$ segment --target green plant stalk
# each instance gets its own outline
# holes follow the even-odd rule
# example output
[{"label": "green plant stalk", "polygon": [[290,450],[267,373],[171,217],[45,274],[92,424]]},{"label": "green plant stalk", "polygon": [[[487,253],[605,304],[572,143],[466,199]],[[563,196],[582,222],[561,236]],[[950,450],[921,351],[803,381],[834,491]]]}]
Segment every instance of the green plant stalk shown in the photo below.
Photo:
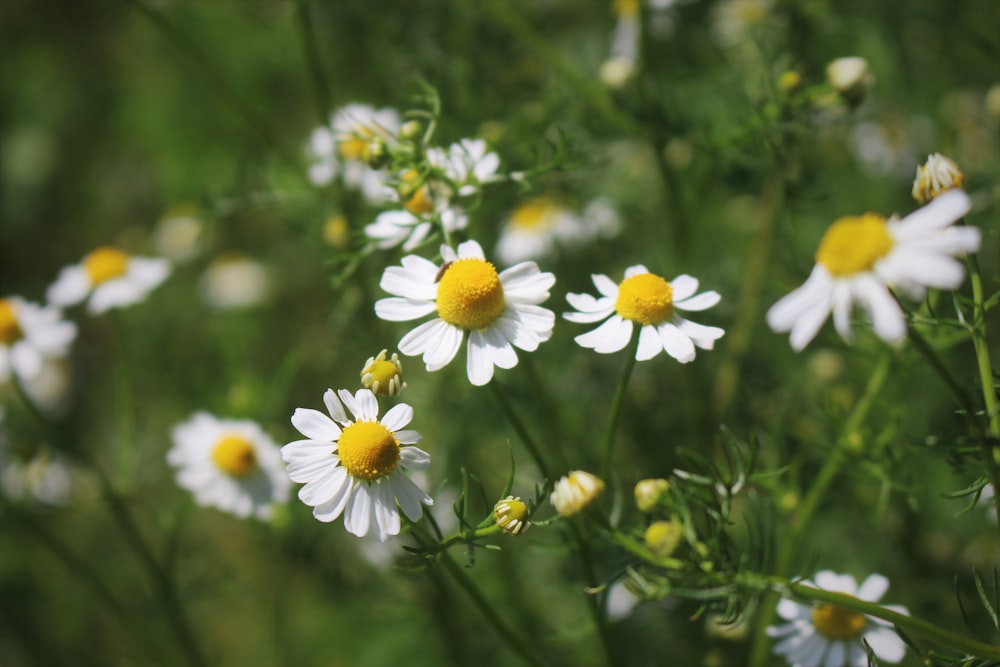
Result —
[{"label": "green plant stalk", "polygon": [[614,442],[621,411],[628,383],[635,365],[639,338],[638,330],[627,350],[625,362],[620,379],[613,396],[603,441],[600,474],[601,479],[606,480],[610,472],[611,461]]},{"label": "green plant stalk", "polygon": [[917,351],[921,353],[934,370],[945,383],[959,402],[966,414],[967,421],[973,419],[976,411],[969,396],[961,385],[950,372],[941,359],[937,352],[923,336],[914,328],[912,324],[908,323],[909,340]]},{"label": "green plant stalk", "polygon": [[301,35],[305,58],[307,63],[319,120],[319,124],[324,126],[329,123],[329,116],[331,109],[331,100],[330,91],[324,71],[315,36],[312,27],[312,23],[309,11],[309,6],[305,0],[296,0],[296,16],[298,28]]},{"label": "green plant stalk", "polygon": [[549,481],[553,479],[551,472],[541,453],[541,449],[531,436],[524,424],[517,414],[503,390],[495,378],[489,385],[505,416],[511,424],[533,459],[542,475]]},{"label": "green plant stalk", "polygon": [[[889,376],[896,354],[888,349],[881,358],[870,376],[864,393],[857,402],[839,434],[836,447],[827,459],[799,507],[788,534],[782,542],[776,561],[776,573],[781,577],[787,577],[803,535],[830,485],[839,473],[844,462],[851,437],[858,429],[866,417]],[[770,593],[763,599],[753,640],[750,659],[750,667],[764,667],[768,656],[769,640],[765,631],[776,619],[777,594]]]},{"label": "green plant stalk", "polygon": [[851,595],[837,592],[827,591],[796,583],[773,580],[771,587],[773,591],[787,590],[799,598],[810,601],[824,603],[880,619],[898,626],[909,632],[923,637],[940,645],[962,652],[966,655],[995,660],[1000,660],[1000,645],[989,644],[972,639],[942,628],[924,620],[899,613],[875,603],[863,601]]},{"label": "green plant stalk", "polygon": [[480,611],[488,620],[491,627],[502,639],[509,648],[534,667],[545,667],[546,663],[537,656],[534,652],[522,639],[517,632],[511,629],[474,582],[454,560],[447,552],[442,552],[437,559],[459,587],[471,600]]},{"label": "green plant stalk", "polygon": [[987,471],[994,489],[994,505],[1000,514],[1000,436],[1000,407],[997,403],[997,397],[994,385],[992,365],[987,342],[986,319],[986,312],[984,304],[984,293],[981,275],[976,257],[972,255],[967,258],[972,289],[974,313],[972,336],[983,394],[985,411],[988,425],[986,431],[987,437],[981,438],[981,449]]},{"label": "green plant stalk", "polygon": [[114,365],[114,399],[116,423],[115,458],[117,481],[120,489],[131,489],[135,467],[135,455],[136,451],[131,356],[127,329],[118,312],[110,313],[114,337],[112,344],[115,352]]}]

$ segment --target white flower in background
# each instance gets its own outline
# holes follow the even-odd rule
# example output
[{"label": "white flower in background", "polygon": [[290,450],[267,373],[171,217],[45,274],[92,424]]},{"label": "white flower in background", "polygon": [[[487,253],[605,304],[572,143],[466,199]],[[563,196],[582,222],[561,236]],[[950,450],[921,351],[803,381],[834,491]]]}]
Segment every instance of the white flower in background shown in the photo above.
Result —
[{"label": "white flower in background", "polygon": [[867,60],[863,57],[853,56],[838,58],[832,61],[827,65],[826,72],[827,81],[842,97],[845,101],[852,105],[860,102],[874,83],[874,79]]},{"label": "white flower in background", "polygon": [[608,588],[606,604],[607,612],[609,620],[616,622],[622,621],[631,616],[635,609],[644,599],[633,592],[625,580],[618,580]]},{"label": "white flower in background", "polygon": [[[768,635],[780,640],[774,647],[774,653],[784,656],[791,667],[864,667],[869,664],[862,640],[868,643],[879,660],[889,663],[899,663],[905,655],[905,645],[888,622],[829,604],[804,604],[783,598],[777,607],[778,614],[788,623],[768,628]],[[815,583],[804,580],[803,585],[828,591],[847,594],[867,602],[878,602],[889,587],[889,581],[883,575],[871,574],[859,587],[853,577],[825,570],[815,574]],[[901,614],[908,614],[907,608],[896,605],[884,605],[889,609]]]},{"label": "white flower in background", "polygon": [[16,501],[22,501],[30,497],[43,504],[53,506],[63,506],[67,504],[72,490],[72,470],[69,464],[57,453],[48,448],[34,446],[22,449],[18,449],[9,442],[7,432],[2,428],[5,415],[0,405],[0,489],[6,498]]},{"label": "white flower in background", "polygon": [[851,131],[850,143],[852,150],[864,169],[870,173],[880,175],[889,175],[901,179],[909,179],[913,172],[913,165],[919,161],[918,146],[927,142],[933,134],[933,124],[926,117],[914,117],[910,118],[889,114],[875,122],[867,121],[856,124]]},{"label": "white flower in background", "polygon": [[446,150],[438,148],[430,148],[427,152],[427,160],[433,166],[442,170],[443,175],[456,187],[457,196],[468,196],[476,193],[482,185],[495,179],[500,165],[499,155],[489,150],[486,141],[481,139],[470,139],[466,138],[454,143]]},{"label": "white flower in background", "polygon": [[217,256],[207,267],[200,280],[200,291],[207,304],[218,309],[241,308],[256,306],[265,301],[269,295],[271,288],[271,276],[267,268],[260,262],[240,253],[227,253]]},{"label": "white flower in background", "polygon": [[59,309],[50,306],[42,307],[17,297],[0,298],[0,384],[7,383],[14,374],[22,382],[27,383],[39,376],[44,371],[45,362],[64,358],[77,334],[77,326],[73,323],[62,320],[62,315]]},{"label": "white flower in background", "polygon": [[620,217],[607,199],[599,198],[589,203],[581,216],[552,197],[538,197],[520,204],[505,221],[496,248],[497,255],[501,262],[508,265],[530,259],[539,259],[551,254],[557,246],[569,248],[590,242],[597,238],[608,238],[617,234],[621,229]]},{"label": "white flower in background", "polygon": [[964,183],[965,175],[953,160],[938,153],[930,154],[925,164],[918,166],[912,189],[912,196],[921,205],[926,204],[944,192],[953,189],[960,189]]},{"label": "white flower in background", "polygon": [[393,137],[399,132],[401,121],[397,110],[390,108],[377,109],[367,104],[351,103],[334,112],[329,127],[320,127],[313,130],[305,151],[312,162],[309,167],[309,180],[316,185],[326,185],[339,175],[347,186],[359,190],[371,204],[382,204],[392,193],[385,185],[383,172],[370,167],[366,159],[372,139]]},{"label": "white flower in background", "polygon": [[635,324],[641,326],[635,359],[639,361],[651,359],[663,351],[683,364],[695,360],[696,347],[708,350],[713,349],[715,341],[724,335],[724,329],[697,324],[680,316],[677,311],[702,311],[716,305],[722,297],[715,291],[697,293],[700,281],[688,275],[681,275],[669,282],[651,272],[642,264],[626,268],[624,280],[618,285],[605,275],[593,274],[592,279],[600,295],[596,298],[588,294],[568,293],[566,299],[578,312],[564,313],[563,318],[576,323],[591,323],[605,320],[598,328],[575,337],[576,343],[600,353],[614,353],[626,347],[631,341]]},{"label": "white flower in background", "polygon": [[382,541],[401,532],[400,510],[410,521],[417,522],[422,516],[422,505],[431,506],[434,502],[405,474],[404,470],[423,470],[429,465],[430,455],[413,445],[422,439],[418,432],[404,428],[412,421],[413,409],[407,404],[396,404],[378,421],[378,400],[370,390],[360,389],[353,395],[344,389],[335,394],[331,388],[323,396],[330,417],[316,410],[298,408],[293,415],[292,423],[307,439],[289,443],[282,448],[281,453],[292,481],[304,484],[298,495],[304,503],[314,508],[313,514],[320,521],[331,522],[343,514],[346,531],[361,538],[371,531]]},{"label": "white flower in background", "polygon": [[609,55],[601,67],[601,78],[607,86],[618,88],[624,85],[635,73],[639,57],[641,33],[640,10],[640,0],[615,0],[612,4],[612,10],[618,19],[612,32]]},{"label": "white flower in background", "polygon": [[[399,189],[406,193],[406,197],[397,192],[401,208],[382,212],[377,216],[375,221],[365,227],[365,235],[375,241],[378,248],[387,249],[402,244],[404,252],[412,250],[425,241],[434,229],[437,221],[448,234],[463,229],[468,225],[468,218],[462,209],[451,204],[448,189],[442,182],[418,182],[420,175],[414,170],[402,175]],[[407,183],[412,183],[416,186],[408,193]]]},{"label": "white flower in background", "polygon": [[153,235],[153,243],[158,253],[174,262],[181,263],[190,260],[200,252],[202,246],[204,226],[199,216],[198,208],[190,205],[178,205],[168,210],[159,221]]},{"label": "white flower in background", "polygon": [[578,513],[592,502],[604,490],[605,484],[600,478],[588,472],[575,469],[557,481],[550,496],[550,503],[560,516],[571,516]]},{"label": "white flower in background", "polygon": [[988,515],[995,524],[998,520],[998,516],[996,504],[994,500],[995,492],[994,488],[992,484],[987,484],[983,488],[979,498],[978,504],[988,508]]},{"label": "white flower in background", "polygon": [[479,244],[468,240],[458,246],[457,252],[446,245],[440,248],[444,264],[440,266],[424,258],[413,255],[405,256],[400,267],[387,267],[379,285],[394,297],[380,299],[375,305],[376,314],[382,319],[390,321],[408,321],[435,313],[437,317],[418,326],[405,335],[398,345],[399,351],[408,356],[421,355],[428,371],[440,370],[455,358],[467,333],[467,374],[472,385],[485,385],[492,379],[495,367],[510,369],[519,363],[514,347],[530,352],[550,338],[554,324],[554,313],[538,305],[547,299],[555,278],[551,273],[542,273],[534,262],[522,262],[499,273],[486,259]]},{"label": "white flower in background", "polygon": [[747,34],[753,27],[762,23],[770,14],[775,0],[722,0],[713,8],[713,31],[720,42],[727,46],[734,46],[742,42]]},{"label": "white flower in background", "polygon": [[62,415],[68,406],[72,379],[72,369],[66,357],[53,357],[44,360],[40,371],[30,378],[22,379],[23,389],[35,406],[45,413],[52,416]]},{"label": "white flower in background", "polygon": [[837,332],[848,342],[853,338],[850,319],[855,303],[863,308],[879,338],[889,343],[897,343],[906,336],[906,321],[902,310],[889,289],[895,289],[914,300],[922,299],[927,288],[956,289],[964,279],[964,267],[954,256],[978,250],[981,236],[979,228],[952,226],[970,210],[971,200],[963,190],[951,190],[901,220],[883,218],[873,213],[839,219],[825,232],[816,254],[816,264],[806,282],[773,305],[767,313],[767,323],[776,333],[790,332],[790,345],[799,352],[813,339],[832,312]]},{"label": "white flower in background", "polygon": [[87,310],[92,314],[101,314],[112,308],[123,307],[140,302],[167,278],[171,270],[169,261],[162,258],[149,258],[132,256],[116,248],[104,246],[93,251],[78,264],[63,268],[47,292],[47,298],[52,304],[65,307],[75,305],[87,299]]},{"label": "white flower in background", "polygon": [[167,454],[167,462],[176,468],[176,480],[178,485],[192,492],[197,504],[230,513],[240,518],[254,517],[265,520],[272,516],[274,505],[284,503],[289,495],[290,483],[283,470],[278,446],[254,421],[221,419],[205,412],[198,412],[188,420],[174,427],[172,434],[173,446]]}]

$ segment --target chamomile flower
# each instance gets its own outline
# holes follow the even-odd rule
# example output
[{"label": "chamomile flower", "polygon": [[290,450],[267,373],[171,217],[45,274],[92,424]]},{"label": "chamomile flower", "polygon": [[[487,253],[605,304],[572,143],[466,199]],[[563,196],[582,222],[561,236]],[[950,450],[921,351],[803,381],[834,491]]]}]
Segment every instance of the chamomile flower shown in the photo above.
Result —
[{"label": "chamomile flower", "polygon": [[597,476],[583,470],[574,470],[558,480],[550,497],[550,503],[561,516],[571,516],[580,512],[600,495],[605,486],[604,482]]},{"label": "chamomile flower", "polygon": [[551,273],[541,272],[535,262],[522,262],[499,273],[485,257],[480,245],[474,241],[466,241],[458,246],[457,252],[446,245],[441,247],[442,266],[412,254],[403,258],[401,266],[386,268],[381,280],[381,288],[395,296],[379,300],[375,305],[376,314],[382,319],[390,321],[408,321],[435,313],[437,317],[416,327],[404,336],[398,345],[399,351],[408,356],[422,355],[428,371],[440,370],[455,358],[467,333],[467,374],[472,385],[485,385],[492,379],[495,367],[510,369],[519,363],[514,347],[530,352],[550,338],[554,324],[554,313],[538,305],[547,299],[555,278]]},{"label": "chamomile flower", "polygon": [[[905,645],[888,622],[829,604],[805,604],[785,599],[778,604],[778,614],[788,623],[768,628],[768,635],[780,640],[774,647],[774,653],[784,656],[792,667],[866,667],[869,663],[862,639],[870,646],[879,660],[888,663],[899,663],[905,655]],[[872,574],[859,585],[851,575],[840,575],[828,570],[816,573],[815,582],[803,581],[804,585],[828,591],[844,593],[868,602],[878,602],[889,587],[889,581],[882,575]],[[886,604],[887,608],[902,614],[909,614],[905,607]]]},{"label": "chamomile flower", "polygon": [[663,351],[681,363],[694,361],[696,354],[695,347],[711,350],[716,340],[724,335],[724,329],[697,324],[680,316],[677,311],[703,311],[719,303],[720,295],[713,291],[698,293],[699,281],[688,275],[681,275],[669,282],[651,272],[642,264],[626,268],[624,281],[616,285],[607,275],[593,274],[592,279],[600,294],[597,298],[588,294],[568,293],[566,299],[578,312],[564,313],[563,318],[576,323],[591,323],[605,320],[599,327],[587,333],[576,336],[576,343],[600,353],[614,353],[626,347],[632,338],[635,325],[640,325],[638,345],[635,358],[639,361],[651,359]]},{"label": "chamomile flower", "polygon": [[509,264],[531,259],[539,259],[551,254],[558,246],[569,248],[590,242],[597,238],[610,238],[620,231],[621,225],[618,213],[607,199],[599,198],[589,202],[581,215],[552,197],[543,196],[528,200],[517,206],[505,220],[495,252],[502,263]]},{"label": "chamomile flower", "polygon": [[275,504],[285,503],[291,485],[283,470],[278,446],[254,421],[222,419],[205,412],[198,412],[188,420],[174,427],[172,434],[173,447],[167,453],[167,462],[176,468],[176,480],[178,485],[192,492],[197,504],[230,513],[240,518],[253,516],[259,519],[270,519]]},{"label": "chamomile flower", "polygon": [[118,248],[103,246],[90,253],[78,264],[63,268],[47,292],[47,298],[52,304],[60,306],[71,306],[87,300],[87,310],[93,314],[101,314],[112,308],[123,307],[140,302],[167,278],[171,269],[167,259],[131,256]]},{"label": "chamomile flower", "polygon": [[62,320],[61,312],[55,307],[42,307],[14,296],[0,299],[0,384],[7,383],[14,374],[22,382],[29,382],[41,374],[47,361],[53,361],[65,357],[78,329],[74,323]]},{"label": "chamomile flower", "polygon": [[383,348],[378,355],[368,358],[361,372],[361,381],[364,388],[369,389],[378,396],[396,396],[405,389],[407,385],[403,379],[403,372],[402,365],[397,354],[393,353],[391,357],[387,359],[387,350]]},{"label": "chamomile flower", "polygon": [[382,541],[401,532],[400,509],[410,521],[418,521],[422,515],[422,505],[430,506],[434,502],[403,472],[424,470],[430,463],[430,455],[414,446],[422,437],[418,432],[404,428],[412,420],[413,410],[408,404],[396,404],[378,421],[378,404],[375,396],[369,389],[360,389],[353,395],[345,389],[335,393],[330,388],[323,396],[330,417],[314,409],[296,409],[291,422],[307,439],[289,443],[280,450],[292,482],[305,484],[298,493],[300,500],[314,508],[313,513],[319,521],[332,522],[343,513],[345,530],[361,538],[371,531]]},{"label": "chamomile flower", "polygon": [[419,174],[414,170],[402,175],[397,195],[400,200],[398,209],[384,211],[377,216],[374,222],[365,227],[365,235],[375,241],[378,248],[387,249],[402,244],[403,251],[409,251],[420,245],[430,234],[438,222],[448,234],[463,229],[468,225],[468,218],[462,209],[451,204],[450,193],[445,184],[438,182],[424,182],[411,190],[405,186],[419,179]]},{"label": "chamomile flower", "polygon": [[964,183],[965,175],[955,162],[949,158],[939,153],[932,153],[923,165],[918,166],[912,189],[912,196],[921,205],[926,204],[944,192],[952,189],[961,188]]},{"label": "chamomile flower", "polygon": [[455,188],[458,196],[466,196],[474,194],[480,189],[481,185],[495,179],[500,165],[499,155],[489,150],[486,141],[481,139],[470,139],[466,138],[452,144],[448,149],[432,148],[427,151],[428,162],[442,171],[445,178],[449,180]]},{"label": "chamomile flower", "polygon": [[259,305],[267,299],[271,291],[271,276],[267,267],[260,262],[241,253],[231,252],[219,255],[212,260],[201,277],[200,282],[200,290],[203,298],[212,307],[220,310],[229,309],[247,308]]},{"label": "chamomile flower", "polygon": [[790,345],[799,352],[812,340],[832,312],[836,330],[847,341],[853,338],[850,317],[855,302],[861,306],[871,321],[876,335],[888,343],[897,343],[906,336],[906,322],[902,310],[889,289],[896,289],[914,300],[922,299],[927,288],[956,289],[964,279],[964,267],[954,256],[978,250],[981,236],[979,228],[951,226],[969,211],[971,203],[967,194],[960,190],[950,190],[901,220],[887,219],[872,213],[838,219],[825,233],[816,252],[816,264],[806,282],[773,305],[767,313],[767,323],[776,333],[790,332]]}]

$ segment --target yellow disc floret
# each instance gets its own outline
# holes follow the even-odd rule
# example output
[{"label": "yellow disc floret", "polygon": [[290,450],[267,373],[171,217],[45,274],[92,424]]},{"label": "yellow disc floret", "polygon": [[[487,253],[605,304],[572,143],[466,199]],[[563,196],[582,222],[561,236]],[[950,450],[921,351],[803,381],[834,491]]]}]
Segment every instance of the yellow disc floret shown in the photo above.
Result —
[{"label": "yellow disc floret", "polygon": [[555,219],[553,214],[554,205],[552,201],[546,198],[538,198],[526,202],[517,207],[511,215],[510,223],[513,228],[529,231],[536,231],[549,225]]},{"label": "yellow disc floret", "polygon": [[99,285],[110,280],[120,277],[126,273],[129,257],[125,252],[112,247],[100,247],[87,255],[83,261],[83,266],[94,286]]},{"label": "yellow disc floret", "polygon": [[503,313],[505,306],[503,287],[495,268],[490,262],[476,258],[458,259],[449,265],[438,283],[437,296],[437,307],[439,315],[444,321],[467,330],[483,329],[489,326]]},{"label": "yellow disc floret", "polygon": [[352,477],[369,481],[373,481],[389,475],[395,468],[400,459],[400,444],[391,431],[379,422],[357,422],[345,428],[340,437],[338,447],[338,455],[343,466]]},{"label": "yellow disc floret", "polygon": [[337,146],[339,154],[342,160],[352,161],[363,160],[370,140],[374,137],[374,133],[370,128],[360,125],[354,128],[352,132],[344,134],[338,142]]},{"label": "yellow disc floret", "polygon": [[369,358],[361,372],[362,386],[370,390],[378,396],[395,396],[406,387],[406,383],[402,380],[402,365],[397,354],[393,353],[392,357],[387,359],[387,350],[383,349],[377,356]]},{"label": "yellow disc floret", "polygon": [[233,477],[244,477],[254,472],[257,468],[257,460],[255,450],[251,442],[239,435],[230,434],[223,437],[216,443],[212,453],[212,460],[221,471]]},{"label": "yellow disc floret", "polygon": [[23,338],[23,332],[18,321],[13,302],[8,299],[0,299],[0,344],[9,345]]},{"label": "yellow disc floret", "polygon": [[861,216],[841,218],[834,222],[823,236],[815,257],[816,261],[827,269],[832,276],[837,277],[849,276],[871,270],[877,261],[888,254],[894,246],[894,240],[887,230],[885,218],[871,212]]},{"label": "yellow disc floret", "polygon": [[843,640],[855,638],[861,635],[867,624],[866,618],[861,614],[831,604],[823,604],[815,607],[812,612],[812,621],[817,630],[825,637],[832,640]]},{"label": "yellow disc floret", "polygon": [[494,518],[498,526],[505,532],[512,535],[518,535],[530,527],[528,506],[518,497],[509,496],[497,502],[494,507]]},{"label": "yellow disc floret", "polygon": [[673,289],[667,281],[655,274],[644,273],[625,278],[619,286],[619,291],[614,308],[620,316],[643,325],[658,324],[669,320],[673,314]]},{"label": "yellow disc floret", "polygon": [[[418,217],[432,212],[434,208],[427,185],[420,185],[419,184],[420,175],[418,171],[414,170],[409,170],[403,176],[403,181],[400,187],[400,192],[405,201],[404,208],[413,215]],[[419,185],[413,192],[412,190],[415,185]]]}]

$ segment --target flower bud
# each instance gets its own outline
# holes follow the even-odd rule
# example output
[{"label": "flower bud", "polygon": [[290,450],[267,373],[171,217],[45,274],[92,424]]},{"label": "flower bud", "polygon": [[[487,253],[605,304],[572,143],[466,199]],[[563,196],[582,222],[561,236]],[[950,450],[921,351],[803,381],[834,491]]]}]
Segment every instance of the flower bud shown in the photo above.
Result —
[{"label": "flower bud", "polygon": [[556,484],[549,501],[561,516],[570,516],[577,513],[593,501],[604,490],[604,482],[596,476],[584,471],[576,470],[561,478]]},{"label": "flower bud", "polygon": [[361,381],[364,388],[369,389],[377,396],[395,396],[408,386],[402,379],[402,366],[397,353],[393,353],[390,359],[386,358],[387,350],[383,349],[378,355],[367,360],[361,372]]},{"label": "flower bud", "polygon": [[846,57],[836,59],[829,63],[826,69],[827,79],[830,84],[840,95],[843,100],[851,107],[857,106],[864,98],[868,90],[874,84],[874,79],[870,71],[868,61],[861,57]]},{"label": "flower bud", "polygon": [[363,150],[362,157],[369,166],[374,169],[380,169],[388,163],[389,155],[388,147],[383,139],[376,137],[366,143]]},{"label": "flower bud", "polygon": [[912,196],[921,205],[925,204],[932,200],[945,191],[956,188],[961,188],[964,183],[965,175],[954,161],[938,153],[930,154],[925,164],[918,166],[912,190]]},{"label": "flower bud", "polygon": [[407,120],[401,127],[398,134],[400,141],[416,141],[422,138],[424,131],[424,124],[418,120]]},{"label": "flower bud", "polygon": [[505,532],[515,536],[527,530],[531,524],[528,518],[529,513],[527,506],[519,497],[508,496],[504,499],[499,501],[495,504],[493,512],[496,524]]},{"label": "flower bud", "polygon": [[649,512],[656,508],[660,502],[661,498],[667,493],[670,487],[669,482],[665,479],[647,479],[641,480],[634,486],[634,495],[637,508],[642,512]]},{"label": "flower bud", "polygon": [[669,521],[658,521],[651,523],[645,532],[645,542],[648,549],[658,558],[665,559],[671,556],[679,544],[682,536],[682,524],[674,519]]}]

